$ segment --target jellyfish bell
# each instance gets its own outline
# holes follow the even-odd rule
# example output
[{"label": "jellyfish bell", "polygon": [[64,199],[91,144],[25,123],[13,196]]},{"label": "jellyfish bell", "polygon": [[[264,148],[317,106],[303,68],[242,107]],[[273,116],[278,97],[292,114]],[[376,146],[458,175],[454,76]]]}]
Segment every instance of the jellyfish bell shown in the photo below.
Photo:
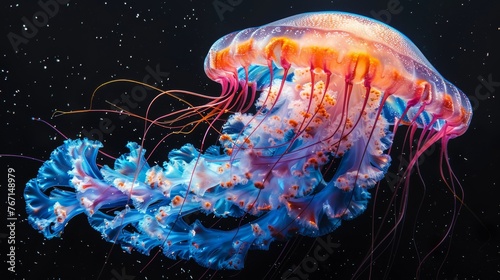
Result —
[{"label": "jellyfish bell", "polygon": [[[465,94],[441,76],[412,42],[404,35],[387,25],[362,16],[340,12],[318,12],[297,15],[259,27],[246,29],[226,35],[213,44],[205,60],[205,72],[209,78],[225,85],[240,80],[260,81],[260,90],[269,85],[269,79],[259,80],[259,78],[272,75],[274,67],[289,71],[288,75],[293,75],[293,69],[306,69],[321,70],[350,84],[378,89],[387,96],[394,95],[408,103],[409,108],[424,104],[432,114],[439,118],[447,120],[450,134],[458,136],[465,132],[471,120],[472,112],[469,101]],[[252,69],[254,76],[247,74]],[[238,89],[232,86],[233,91]]]}]

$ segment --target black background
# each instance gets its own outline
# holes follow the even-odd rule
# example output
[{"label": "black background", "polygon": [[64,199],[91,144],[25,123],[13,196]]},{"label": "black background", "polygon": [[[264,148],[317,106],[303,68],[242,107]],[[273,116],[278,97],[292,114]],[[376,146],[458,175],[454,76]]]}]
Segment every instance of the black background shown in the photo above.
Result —
[{"label": "black background", "polygon": [[[61,5],[57,13],[15,52],[7,36],[11,32],[21,34],[24,16],[30,20],[42,8],[34,1],[2,1],[0,12],[2,22],[0,64],[0,153],[24,155],[46,160],[51,151],[62,143],[63,138],[52,129],[40,122],[32,121],[30,117],[39,117],[50,122],[70,138],[80,137],[82,131],[98,128],[101,118],[110,118],[117,129],[104,137],[105,151],[115,156],[125,151],[126,141],[139,141],[143,132],[143,123],[130,117],[122,120],[115,115],[100,113],[88,113],[51,118],[53,111],[88,108],[92,91],[102,83],[117,78],[140,80],[147,74],[146,67],[158,67],[170,75],[157,85],[163,89],[184,89],[212,95],[220,93],[220,86],[204,76],[203,60],[212,43],[229,32],[263,24],[302,12],[329,10],[340,10],[373,17],[394,1],[292,1],[288,0],[270,1],[219,1],[223,3],[233,3],[233,8],[219,15],[213,5],[214,1],[128,1],[117,3],[94,1],[69,1],[69,5]],[[474,116],[468,133],[449,142],[450,162],[464,189],[467,209],[463,207],[452,234],[450,251],[440,270],[448,245],[441,248],[423,265],[421,278],[460,279],[496,279],[500,277],[500,200],[497,182],[499,149],[498,84],[490,88],[482,87],[481,77],[500,82],[500,10],[498,1],[410,1],[400,0],[401,11],[384,20],[410,38],[421,50],[440,73],[474,99]],[[242,272],[207,271],[191,261],[174,262],[160,254],[154,258],[136,253],[128,254],[102,240],[97,232],[91,230],[84,217],[75,218],[67,227],[61,239],[47,240],[27,224],[22,195],[25,182],[36,175],[39,162],[3,156],[0,160],[0,180],[2,199],[6,201],[7,167],[14,168],[17,180],[16,191],[16,274],[1,272],[10,279],[97,279],[121,279],[115,275],[125,273],[139,279],[258,279],[265,277],[278,280],[288,268],[300,263],[310,248],[317,246],[313,239],[297,237],[286,246],[284,242],[274,242],[269,251],[250,252],[246,260],[246,268]],[[414,279],[418,263],[411,239],[416,237],[419,250],[426,252],[440,240],[453,214],[453,198],[439,177],[439,153],[435,152],[426,158],[420,172],[426,184],[425,194],[418,176],[413,176],[406,221],[395,260],[386,275],[387,255],[383,256],[374,266],[373,279]],[[344,225],[330,235],[341,246],[310,275],[308,279],[347,279],[358,268],[370,245],[371,211]],[[167,151],[189,141],[198,147],[202,138],[198,133],[169,139],[152,157],[150,162],[166,160]],[[101,108],[109,108],[105,101],[112,101],[135,85],[123,83],[110,86],[99,92],[95,103]],[[1,227],[1,255],[3,264],[7,257],[7,228]],[[170,112],[175,105],[170,100],[156,103],[155,112]],[[164,132],[157,131],[149,134],[145,147],[151,148]],[[148,98],[133,110],[141,115],[154,94],[149,91]],[[422,195],[424,199],[419,216],[415,215]],[[7,205],[2,203],[1,216],[4,222]],[[387,185],[381,184],[381,192],[390,195]],[[283,251],[289,258],[275,262]]]}]

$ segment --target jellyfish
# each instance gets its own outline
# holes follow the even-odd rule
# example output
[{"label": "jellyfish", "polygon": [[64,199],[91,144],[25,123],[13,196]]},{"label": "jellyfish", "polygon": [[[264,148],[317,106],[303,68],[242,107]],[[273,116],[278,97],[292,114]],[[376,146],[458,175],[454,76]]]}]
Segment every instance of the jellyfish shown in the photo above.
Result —
[{"label": "jellyfish", "polygon": [[[274,240],[285,240],[296,235],[316,237],[331,233],[341,225],[342,221],[354,219],[365,211],[373,190],[384,177],[391,163],[390,148],[398,126],[409,126],[409,140],[417,146],[409,158],[408,171],[414,167],[418,158],[432,145],[440,141],[443,159],[447,159],[446,147],[449,140],[465,133],[472,118],[471,105],[465,94],[442,77],[409,39],[391,27],[366,17],[342,12],[317,12],[297,15],[260,26],[228,34],[214,43],[205,59],[204,65],[207,76],[221,85],[221,94],[202,105],[194,106],[177,113],[183,117],[196,117],[218,133],[218,143],[199,149],[189,143],[171,151],[163,165],[150,165],[145,158],[145,148],[134,142],[127,143],[128,152],[116,159],[113,167],[95,163],[102,143],[88,139],[67,139],[39,169],[38,175],[27,183],[24,193],[29,223],[47,238],[59,237],[70,220],[77,215],[86,214],[90,226],[100,233],[105,240],[119,245],[127,252],[137,251],[146,255],[158,247],[167,258],[193,260],[202,266],[213,269],[243,269],[248,250],[267,250]],[[226,230],[212,227],[202,221],[205,214],[221,218],[236,218],[240,221],[234,228]],[[199,219],[190,223],[185,217],[195,213]],[[223,119],[223,127],[215,127]],[[419,138],[414,132],[421,129]]]}]

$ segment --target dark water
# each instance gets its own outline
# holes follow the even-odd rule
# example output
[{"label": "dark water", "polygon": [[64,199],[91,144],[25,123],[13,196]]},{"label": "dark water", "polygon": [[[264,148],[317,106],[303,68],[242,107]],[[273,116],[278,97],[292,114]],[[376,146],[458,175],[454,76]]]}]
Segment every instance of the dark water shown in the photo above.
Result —
[{"label": "dark water", "polygon": [[[408,36],[443,76],[460,88],[473,99],[474,115],[469,131],[461,137],[451,141],[449,147],[450,162],[464,189],[467,208],[463,206],[451,237],[422,267],[422,279],[496,279],[500,277],[500,191],[497,183],[500,133],[498,93],[500,89],[500,6],[497,1],[287,1],[218,0],[211,1],[151,1],[146,4],[133,1],[103,4],[97,1],[70,1],[49,13],[47,23],[42,22],[47,14],[36,2],[29,4],[7,1],[2,3],[2,31],[0,63],[0,112],[1,124],[0,153],[9,153],[45,159],[64,139],[53,130],[30,117],[42,117],[70,137],[75,138],[98,130],[105,133],[93,136],[105,139],[106,151],[115,155],[124,151],[126,141],[138,141],[142,134],[143,123],[130,117],[119,117],[96,113],[71,115],[50,119],[55,110],[74,110],[88,107],[93,90],[102,83],[117,78],[143,80],[155,68],[162,73],[148,82],[164,89],[183,89],[215,95],[220,91],[219,85],[207,79],[203,71],[203,60],[212,43],[227,33],[248,27],[257,26],[292,15],[308,11],[339,10],[379,18]],[[241,272],[207,271],[191,261],[175,262],[161,255],[153,259],[138,253],[127,254],[103,241],[97,232],[91,230],[84,217],[74,219],[67,227],[62,239],[46,240],[27,224],[22,195],[25,182],[34,176],[40,164],[31,160],[15,158],[0,158],[0,199],[7,202],[7,177],[10,169],[16,175],[15,198],[15,244],[15,274],[3,267],[2,279],[96,279],[100,273],[102,279],[262,279],[266,274],[269,279],[280,279],[288,269],[301,264],[309,250],[313,251],[319,243],[311,238],[295,238],[290,243],[274,242],[270,251],[251,252],[247,257],[245,269]],[[440,179],[438,152],[427,157],[420,169],[426,190],[416,175],[404,229],[395,243],[399,246],[396,254],[384,254],[375,262],[372,279],[413,279],[418,265],[417,253],[411,239],[416,238],[418,252],[425,254],[440,240],[452,216],[454,199]],[[370,245],[371,212],[367,211],[364,215],[343,225],[329,236],[333,242],[340,244],[331,254],[307,275],[311,279],[348,279],[360,264]],[[105,101],[114,102],[134,86],[119,83],[99,92],[96,101],[102,108],[109,108]],[[198,145],[201,139],[198,135],[174,137],[151,158],[160,162],[166,159],[166,152],[188,141]],[[22,37],[23,16],[32,23],[34,14],[39,16],[39,27],[13,44],[8,40],[10,31]],[[8,260],[10,229],[3,225],[0,230],[2,264]],[[134,112],[143,113],[148,101],[129,103]],[[155,109],[170,112],[176,104],[160,101]],[[7,224],[7,204],[1,203],[1,224]],[[148,140],[151,145],[165,133],[157,130]],[[416,211],[422,195],[424,200],[418,217]],[[283,251],[287,258],[273,264]],[[294,273],[295,279],[305,279],[306,274]],[[108,129],[99,128],[109,120]],[[149,92],[145,100],[152,98],[154,92]]]}]

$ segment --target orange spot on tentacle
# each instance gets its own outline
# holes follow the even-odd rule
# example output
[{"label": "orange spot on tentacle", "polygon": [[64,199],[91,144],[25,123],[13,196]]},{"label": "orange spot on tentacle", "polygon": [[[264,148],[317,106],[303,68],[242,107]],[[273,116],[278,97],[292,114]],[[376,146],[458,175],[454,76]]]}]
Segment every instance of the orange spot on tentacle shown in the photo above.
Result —
[{"label": "orange spot on tentacle", "polygon": [[184,199],[180,196],[177,195],[172,199],[171,204],[172,202],[172,206],[176,207],[181,205]]},{"label": "orange spot on tentacle", "polygon": [[254,185],[257,189],[262,189],[260,190],[264,189],[264,184],[261,182],[255,182]]},{"label": "orange spot on tentacle", "polygon": [[292,119],[288,121],[289,125],[295,128],[296,127],[298,126],[298,122]]},{"label": "orange spot on tentacle", "polygon": [[233,139],[227,134],[222,134],[219,138],[220,141],[228,141]]}]

